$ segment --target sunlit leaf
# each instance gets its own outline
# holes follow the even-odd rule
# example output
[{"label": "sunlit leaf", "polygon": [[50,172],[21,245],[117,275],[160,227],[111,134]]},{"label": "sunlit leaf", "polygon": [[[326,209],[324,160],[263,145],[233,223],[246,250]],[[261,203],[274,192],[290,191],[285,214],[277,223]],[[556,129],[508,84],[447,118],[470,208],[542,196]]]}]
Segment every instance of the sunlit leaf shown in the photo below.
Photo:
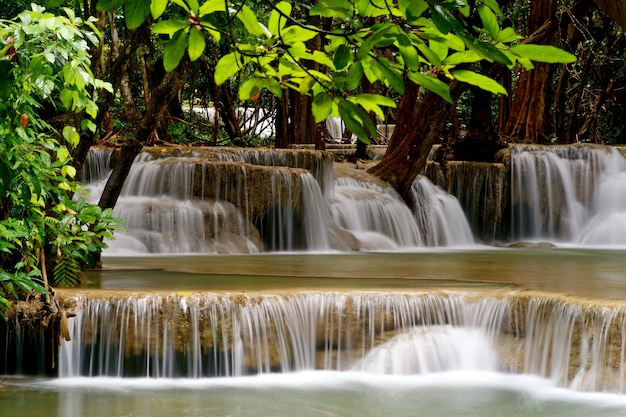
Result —
[{"label": "sunlit leaf", "polygon": [[237,18],[243,23],[246,29],[251,35],[259,37],[265,37],[266,34],[262,27],[258,21],[254,12],[247,6],[243,5],[240,10],[237,14]]},{"label": "sunlit leaf", "polygon": [[160,17],[164,12],[169,2],[169,0],[153,0],[151,1],[150,10],[153,18],[156,19]]},{"label": "sunlit leaf", "polygon": [[438,95],[448,102],[452,104],[453,102],[450,95],[449,86],[444,82],[434,77],[425,75],[417,72],[408,72],[407,75],[410,80],[417,84]]},{"label": "sunlit leaf", "polygon": [[509,50],[513,53],[519,56],[536,62],[553,63],[560,63],[564,64],[571,63],[576,61],[576,57],[570,53],[556,47],[549,45],[523,44],[510,46]]},{"label": "sunlit leaf", "polygon": [[326,92],[322,92],[322,93],[315,95],[312,105],[312,113],[314,117],[316,123],[320,123],[324,120],[331,114],[333,101],[332,97]]},{"label": "sunlit leaf", "polygon": [[226,5],[227,3],[223,0],[208,0],[199,8],[199,12],[198,17],[203,17],[215,12],[222,11],[226,11]]},{"label": "sunlit leaf", "polygon": [[477,7],[480,18],[482,22],[484,28],[489,35],[493,39],[497,39],[500,31],[498,21],[496,16],[494,12],[488,7],[483,4],[479,4]]},{"label": "sunlit leaf", "polygon": [[291,15],[292,7],[291,3],[284,1],[280,1],[282,2],[277,3],[271,13],[268,23],[268,28],[270,32],[274,35],[279,34],[287,23],[287,19],[285,16]]},{"label": "sunlit leaf", "polygon": [[204,32],[193,27],[192,27],[189,33],[188,46],[188,51],[189,57],[192,62],[196,61],[202,54],[206,46],[206,40],[205,42]]},{"label": "sunlit leaf", "polygon": [[178,19],[170,19],[157,22],[152,28],[152,32],[156,34],[166,34],[171,37],[173,34],[182,29],[185,29],[189,24],[188,20]]},{"label": "sunlit leaf", "polygon": [[501,94],[508,95],[507,91],[503,86],[493,79],[484,75],[468,70],[457,70],[453,72],[453,76],[459,81],[464,82],[468,84],[476,86],[482,89],[490,92],[494,94]]},{"label": "sunlit leaf", "polygon": [[227,81],[231,77],[237,73],[241,68],[241,64],[239,61],[239,55],[235,52],[231,52],[220,59],[217,64],[215,70],[214,76],[216,84],[220,85]]}]

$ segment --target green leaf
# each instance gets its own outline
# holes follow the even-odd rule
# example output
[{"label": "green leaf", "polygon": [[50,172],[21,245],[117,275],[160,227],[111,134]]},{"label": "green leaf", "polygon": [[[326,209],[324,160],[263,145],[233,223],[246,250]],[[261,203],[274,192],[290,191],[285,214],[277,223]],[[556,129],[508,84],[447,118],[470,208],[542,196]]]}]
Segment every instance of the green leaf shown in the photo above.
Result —
[{"label": "green leaf", "polygon": [[402,34],[397,37],[398,47],[400,53],[405,64],[409,68],[415,69],[419,68],[419,56],[409,37],[405,34]]},{"label": "green leaf", "polygon": [[480,18],[486,31],[492,39],[497,39],[500,31],[498,21],[496,16],[494,12],[487,6],[483,4],[479,4],[477,7]]},{"label": "green leaf", "polygon": [[398,8],[399,8],[403,18],[410,23],[414,23],[428,8],[428,3],[424,0],[398,0]]},{"label": "green leaf", "polygon": [[272,35],[278,35],[282,30],[287,22],[287,19],[283,15],[290,16],[292,9],[291,3],[284,1],[280,1],[282,2],[277,3],[271,13],[268,23],[268,29]]},{"label": "green leaf", "polygon": [[309,16],[318,16],[341,19],[353,18],[354,11],[351,3],[347,0],[320,0],[310,8]]},{"label": "green leaf", "polygon": [[63,136],[66,141],[71,145],[75,147],[76,146],[77,146],[80,140],[80,137],[78,133],[74,127],[70,126],[65,126],[63,130]]},{"label": "green leaf", "polygon": [[459,81],[464,82],[468,84],[476,86],[482,89],[490,92],[494,94],[501,94],[508,95],[506,89],[496,81],[493,79],[484,75],[468,70],[457,70],[453,72],[453,76]]},{"label": "green leaf", "polygon": [[221,12],[226,11],[226,2],[223,0],[209,0],[203,4],[199,9],[199,13],[198,17],[203,17],[212,13],[220,11]]},{"label": "green leaf", "polygon": [[336,71],[340,71],[347,67],[350,62],[352,58],[352,52],[345,44],[340,44],[336,51],[333,59],[333,63]]},{"label": "green leaf", "polygon": [[127,0],[98,0],[97,4],[96,5],[96,9],[99,11],[108,11],[113,10],[124,4]]},{"label": "green leaf", "polygon": [[192,26],[189,33],[188,46],[188,51],[189,57],[192,62],[196,61],[201,56],[204,51],[206,44],[203,31],[199,30]]},{"label": "green leaf", "polygon": [[576,61],[576,57],[570,53],[556,47],[549,45],[523,44],[510,46],[509,51],[522,58],[523,58],[538,62],[551,63],[559,63],[564,64],[571,63]]},{"label": "green leaf", "polygon": [[498,36],[495,40],[498,42],[503,42],[507,43],[516,41],[523,38],[521,37],[523,36],[518,35],[512,27],[508,27],[503,29],[499,32]]},{"label": "green leaf", "polygon": [[495,13],[498,15],[501,15],[502,13],[500,8],[499,5],[496,0],[481,0],[481,4],[482,3],[490,7],[493,11]]},{"label": "green leaf", "polygon": [[397,92],[400,94],[403,94],[405,90],[404,82],[402,72],[392,67],[392,64],[386,59],[381,58],[377,60],[379,64],[378,68],[383,75],[381,79],[383,81]]},{"label": "green leaf", "polygon": [[475,52],[471,50],[467,50],[460,52],[456,52],[448,56],[442,63],[444,65],[455,66],[460,64],[473,63],[482,60],[482,57]]},{"label": "green leaf", "polygon": [[326,92],[323,92],[315,95],[312,105],[312,113],[314,117],[316,123],[320,123],[324,120],[331,114],[333,101],[332,97]]},{"label": "green leaf", "polygon": [[407,75],[410,80],[417,84],[438,95],[448,102],[452,104],[453,102],[450,95],[449,86],[444,82],[432,76],[428,76],[417,72],[408,72]]},{"label": "green leaf", "polygon": [[170,36],[170,37],[179,30],[187,28],[190,24],[188,20],[179,19],[175,19],[162,20],[155,24],[152,28],[152,32],[156,34],[166,34]]},{"label": "green leaf", "polygon": [[389,6],[385,0],[357,0],[353,3],[355,3],[356,8],[359,15],[365,18],[370,18],[377,17],[389,14]]},{"label": "green leaf", "polygon": [[245,28],[251,35],[259,37],[265,37],[266,33],[265,32],[259,23],[254,12],[247,6],[243,5],[238,13],[236,17],[242,22]]},{"label": "green leaf", "polygon": [[199,4],[198,0],[185,0],[185,2],[189,5],[189,9],[191,13],[195,16],[197,16],[199,11]]},{"label": "green leaf", "polygon": [[124,13],[126,21],[126,25],[128,29],[135,29],[139,27],[146,19],[150,14],[151,0],[126,0],[125,6]]},{"label": "green leaf", "polygon": [[151,2],[150,9],[153,19],[158,19],[164,12],[169,2],[168,0],[152,0]]},{"label": "green leaf", "polygon": [[370,144],[370,138],[363,126],[366,120],[370,119],[354,104],[345,100],[341,100],[338,104],[338,109],[339,115],[345,124],[347,129],[355,135],[356,135],[359,140],[367,144]]},{"label": "green leaf", "polygon": [[347,76],[348,80],[344,88],[348,91],[352,91],[357,89],[361,85],[361,81],[363,76],[363,68],[362,63],[359,61],[352,65],[348,71]]},{"label": "green leaf", "polygon": [[357,56],[358,60],[361,60],[368,56],[370,52],[375,45],[394,25],[389,24],[387,25],[383,25],[370,36],[363,42],[358,51]]},{"label": "green leaf", "polygon": [[305,42],[310,40],[317,36],[317,32],[313,30],[307,29],[296,25],[287,27],[281,34],[281,37],[284,43],[289,44],[300,42]]},{"label": "green leaf", "polygon": [[227,81],[230,77],[236,74],[241,68],[241,64],[239,61],[239,54],[235,52],[231,52],[220,59],[217,64],[215,69],[214,76],[216,84],[220,85]]},{"label": "green leaf", "polygon": [[187,35],[184,30],[178,30],[167,43],[164,50],[163,58],[164,68],[168,73],[173,71],[179,64],[185,52],[187,44]]},{"label": "green leaf", "polygon": [[60,146],[58,150],[57,151],[57,160],[64,162],[70,158],[70,153],[66,146]]},{"label": "green leaf", "polygon": [[249,100],[253,97],[260,93],[260,92],[263,87],[263,81],[258,78],[251,78],[241,85],[239,89],[239,98],[244,101]]},{"label": "green leaf", "polygon": [[384,120],[385,118],[383,110],[382,111],[381,106],[395,108],[396,106],[395,102],[391,99],[385,96],[377,94],[360,94],[350,98],[350,102],[351,101],[363,107],[366,111],[375,113],[380,119]]},{"label": "green leaf", "polygon": [[513,64],[509,57],[508,57],[500,50],[495,46],[489,43],[484,42],[476,38],[463,38],[464,41],[467,47],[489,62],[497,62],[501,64],[509,66]]},{"label": "green leaf", "polygon": [[61,167],[61,172],[64,177],[74,178],[75,177],[77,172],[75,167],[74,167],[70,165],[65,165]]},{"label": "green leaf", "polygon": [[61,92],[59,97],[63,105],[67,110],[71,110],[73,106],[73,91],[69,89],[65,88]]},{"label": "green leaf", "polygon": [[439,4],[429,5],[429,7],[431,14],[431,18],[437,29],[444,34],[448,34],[449,32],[453,31],[460,34],[466,32],[462,25],[454,16],[448,9]]}]

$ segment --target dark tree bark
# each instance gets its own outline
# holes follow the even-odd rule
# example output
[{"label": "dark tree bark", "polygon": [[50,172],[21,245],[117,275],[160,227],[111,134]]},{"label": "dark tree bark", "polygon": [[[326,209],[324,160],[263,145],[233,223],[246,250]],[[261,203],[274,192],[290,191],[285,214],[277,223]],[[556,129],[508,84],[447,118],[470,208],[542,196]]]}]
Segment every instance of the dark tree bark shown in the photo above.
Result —
[{"label": "dark tree bark", "polygon": [[119,157],[106,184],[98,205],[103,208],[114,207],[119,197],[121,190],[135,158],[142,149],[157,124],[167,109],[167,104],[176,98],[184,83],[189,64],[183,57],[183,61],[176,70],[165,75],[159,84],[152,92],[151,104],[144,113],[137,129],[124,143],[121,148]]},{"label": "dark tree bark", "polygon": [[[549,143],[551,135],[550,108],[552,101],[551,83],[552,79],[552,65],[543,63],[536,63],[534,69],[529,71],[523,70],[520,74],[511,105],[510,116],[503,130],[502,134],[514,142],[535,143]],[[551,22],[555,22],[557,5],[553,0],[539,0],[531,2],[531,13],[529,25],[531,36],[537,37],[541,34],[541,44],[553,44],[556,25]]]},{"label": "dark tree bark", "polygon": [[493,162],[496,152],[501,149],[507,147],[507,144],[501,139],[496,127],[492,110],[492,101],[495,99],[492,93],[476,87],[470,87],[471,97],[471,113],[469,122],[467,128],[467,135],[463,138],[458,138],[455,145],[454,152],[454,159],[459,160],[489,162]]},{"label": "dark tree bark", "polygon": [[[419,102],[420,87],[412,82],[407,82],[405,93],[400,100],[397,110],[396,124],[386,152],[381,162],[368,171],[386,181],[397,190],[402,197],[408,204],[413,205],[411,194],[411,186],[416,177],[422,172],[431,149],[440,137],[445,127],[446,122],[452,111],[453,105],[447,102],[437,95],[431,92],[426,93]],[[451,90],[453,98],[457,97],[460,92],[460,84],[453,83]]]}]

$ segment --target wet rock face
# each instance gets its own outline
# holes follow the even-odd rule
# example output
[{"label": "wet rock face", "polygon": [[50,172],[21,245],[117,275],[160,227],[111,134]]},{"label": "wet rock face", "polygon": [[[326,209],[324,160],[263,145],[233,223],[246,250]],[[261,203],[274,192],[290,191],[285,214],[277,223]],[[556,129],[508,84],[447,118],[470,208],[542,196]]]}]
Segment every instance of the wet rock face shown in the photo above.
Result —
[{"label": "wet rock face", "polygon": [[475,237],[487,242],[499,239],[506,239],[508,234],[507,225],[510,210],[509,201],[510,177],[507,165],[503,163],[469,162],[465,161],[448,161],[443,165],[432,161],[427,164],[425,175],[434,183],[456,197],[463,208]]}]

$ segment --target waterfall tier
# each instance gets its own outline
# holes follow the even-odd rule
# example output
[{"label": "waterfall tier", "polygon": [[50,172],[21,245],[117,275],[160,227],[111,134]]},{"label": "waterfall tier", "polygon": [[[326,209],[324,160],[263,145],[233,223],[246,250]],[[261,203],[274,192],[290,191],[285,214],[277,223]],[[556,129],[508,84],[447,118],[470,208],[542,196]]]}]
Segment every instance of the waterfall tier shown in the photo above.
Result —
[{"label": "waterfall tier", "polygon": [[[418,210],[412,213],[396,192],[389,186],[361,171],[351,170],[334,180],[332,154],[316,151],[222,148],[146,148],[132,166],[113,214],[126,220],[127,233],[116,235],[118,240],[110,243],[110,253],[253,253],[267,251],[385,250],[426,246],[471,245],[473,241],[467,222],[456,200],[432,185],[423,177],[416,180],[415,191]],[[91,165],[108,167],[102,160],[109,155],[94,150]],[[90,186],[95,197],[104,183]]]},{"label": "waterfall tier", "polygon": [[70,296],[64,298],[65,305],[71,305],[77,316],[69,320],[73,340],[62,344],[59,362],[60,376],[118,376],[183,377],[237,376],[260,373],[311,370],[356,370],[381,373],[423,373],[465,369],[533,374],[551,379],[559,386],[582,390],[624,392],[626,385],[625,311],[622,306],[596,305],[574,299],[561,299],[541,293],[495,291],[491,294],[413,292],[409,293],[302,293],[287,295],[207,294],[158,294]]},{"label": "waterfall tier", "polygon": [[626,245],[626,199],[622,198],[626,191],[626,159],[617,149],[604,146],[576,145],[572,146],[544,147],[538,146],[514,146],[511,151],[511,180],[512,234],[517,239],[544,239],[588,245]]}]

